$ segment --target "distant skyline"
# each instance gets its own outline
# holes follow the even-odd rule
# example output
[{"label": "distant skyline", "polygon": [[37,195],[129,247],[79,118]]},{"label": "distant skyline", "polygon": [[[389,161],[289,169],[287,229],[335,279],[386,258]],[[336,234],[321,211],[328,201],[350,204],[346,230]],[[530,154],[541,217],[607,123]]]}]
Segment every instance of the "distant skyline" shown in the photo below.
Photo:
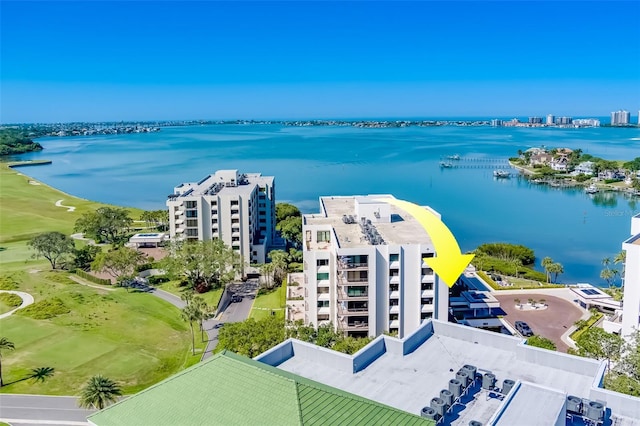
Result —
[{"label": "distant skyline", "polygon": [[480,117],[543,116],[604,117],[620,109],[631,111],[632,122],[636,122],[640,105],[640,3],[635,1],[607,2],[590,1],[546,2],[499,1],[407,2],[155,2],[151,1],[21,2],[1,1],[1,60],[0,123],[42,122],[210,119],[307,119],[371,117]]}]

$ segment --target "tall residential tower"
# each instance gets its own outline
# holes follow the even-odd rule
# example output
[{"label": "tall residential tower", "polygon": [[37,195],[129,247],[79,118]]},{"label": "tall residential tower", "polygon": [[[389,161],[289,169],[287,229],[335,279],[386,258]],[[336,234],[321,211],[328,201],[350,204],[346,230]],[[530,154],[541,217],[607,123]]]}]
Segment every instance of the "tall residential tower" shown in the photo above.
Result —
[{"label": "tall residential tower", "polygon": [[168,197],[166,204],[169,210],[170,234],[172,238],[199,240],[222,239],[226,245],[231,247],[241,254],[245,263],[264,263],[269,245],[273,242],[275,235],[275,186],[274,177],[262,176],[258,173],[240,173],[236,170],[219,170],[215,174],[209,175],[196,183],[184,183],[174,188],[174,193]]},{"label": "tall residential tower", "polygon": [[[401,337],[417,330],[421,323],[431,318],[448,320],[448,286],[437,277],[427,260],[435,255],[434,246],[428,234],[417,220],[402,210],[379,199],[394,197],[390,195],[320,197],[320,213],[303,215],[305,308],[305,323],[317,326],[331,322],[337,330],[352,336],[376,336],[386,332],[396,333]],[[439,217],[437,211],[424,207]]]}]

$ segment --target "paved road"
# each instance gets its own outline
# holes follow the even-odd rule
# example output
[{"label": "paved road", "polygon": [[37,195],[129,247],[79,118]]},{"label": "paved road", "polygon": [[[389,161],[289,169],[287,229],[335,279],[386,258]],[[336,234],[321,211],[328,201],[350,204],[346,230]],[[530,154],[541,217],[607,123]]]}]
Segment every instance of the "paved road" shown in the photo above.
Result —
[{"label": "paved road", "polygon": [[76,397],[45,396],[33,395],[0,394],[0,420],[16,425],[26,426],[57,425],[73,426],[80,425],[88,425],[86,418],[96,410],[89,410],[78,407]]}]

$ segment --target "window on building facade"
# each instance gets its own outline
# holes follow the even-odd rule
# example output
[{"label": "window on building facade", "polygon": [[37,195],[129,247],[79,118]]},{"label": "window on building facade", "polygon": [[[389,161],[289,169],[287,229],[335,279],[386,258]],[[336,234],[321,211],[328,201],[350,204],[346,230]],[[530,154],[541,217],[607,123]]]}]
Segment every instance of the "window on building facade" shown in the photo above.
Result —
[{"label": "window on building facade", "polygon": [[196,229],[187,229],[186,231],[186,235],[189,236],[198,236],[198,230]]},{"label": "window on building facade", "polygon": [[239,201],[237,200],[231,200],[231,201],[230,205],[233,206],[237,206],[239,205]]},{"label": "window on building facade", "polygon": [[317,273],[316,277],[318,281],[323,280],[328,280],[329,278],[329,273]]},{"label": "window on building facade", "polygon": [[185,205],[187,209],[190,209],[197,208],[197,201],[187,201]]},{"label": "window on building facade", "polygon": [[434,253],[432,252],[430,253],[424,253],[422,254],[422,258],[429,258],[434,257]]},{"label": "window on building facade", "polygon": [[317,303],[317,307],[320,308],[325,307],[329,307],[329,301],[318,301]]},{"label": "window on building facade", "polygon": [[198,225],[198,220],[196,219],[187,219],[186,222],[186,226],[189,227],[197,227]]},{"label": "window on building facade", "polygon": [[317,259],[317,266],[328,266],[329,264],[329,259]]},{"label": "window on building facade", "polygon": [[422,268],[422,275],[433,275],[433,269],[429,268]]},{"label": "window on building facade", "polygon": [[433,290],[433,283],[422,283],[421,286],[421,290]]},{"label": "window on building facade", "polygon": [[232,224],[239,224],[239,219],[232,219]]},{"label": "window on building facade", "polygon": [[187,210],[186,212],[186,216],[187,218],[191,218],[198,217],[197,210]]},{"label": "window on building facade", "polygon": [[390,254],[389,257],[389,261],[392,262],[399,261],[399,254]]},{"label": "window on building facade", "polygon": [[317,242],[329,242],[330,240],[330,231],[317,231]]}]

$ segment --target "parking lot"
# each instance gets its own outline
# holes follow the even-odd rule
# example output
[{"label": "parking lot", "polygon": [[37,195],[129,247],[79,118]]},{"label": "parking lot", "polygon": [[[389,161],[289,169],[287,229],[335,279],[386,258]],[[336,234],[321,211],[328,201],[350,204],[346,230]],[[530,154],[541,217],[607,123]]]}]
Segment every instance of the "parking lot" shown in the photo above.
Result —
[{"label": "parking lot", "polygon": [[[566,352],[569,347],[561,340],[561,336],[577,321],[581,318],[582,312],[576,305],[562,298],[542,294],[530,293],[526,293],[502,295],[496,292],[492,294],[500,301],[501,307],[507,314],[504,318],[511,326],[515,328],[515,321],[525,321],[531,328],[535,335],[539,335],[547,338],[553,341],[556,345],[559,351]],[[517,308],[514,299],[519,298],[523,304],[530,298],[537,300],[545,299],[548,306],[546,309],[536,310],[521,310]]]}]

